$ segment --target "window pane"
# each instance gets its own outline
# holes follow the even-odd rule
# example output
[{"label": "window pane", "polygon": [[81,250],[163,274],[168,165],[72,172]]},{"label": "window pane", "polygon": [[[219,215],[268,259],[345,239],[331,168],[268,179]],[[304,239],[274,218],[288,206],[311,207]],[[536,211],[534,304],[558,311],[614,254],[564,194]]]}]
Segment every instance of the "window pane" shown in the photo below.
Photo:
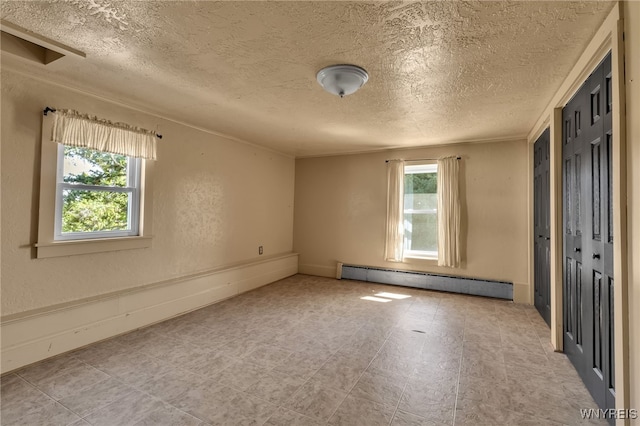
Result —
[{"label": "window pane", "polygon": [[89,185],[127,187],[127,168],[128,162],[126,156],[108,153],[85,148],[66,146],[64,148],[64,171],[63,182],[70,183],[79,183]]},{"label": "window pane", "polygon": [[418,251],[422,251],[437,252],[437,213],[415,213],[413,214],[405,214],[405,248],[409,250]]},{"label": "window pane", "polygon": [[404,210],[430,210],[435,213],[437,210],[437,194],[409,194],[405,193],[404,204]]},{"label": "window pane", "polygon": [[79,232],[89,232],[123,230],[129,230],[128,219],[129,193],[102,191],[78,190],[63,190],[62,233]]},{"label": "window pane", "polygon": [[412,173],[410,174],[405,174],[405,194],[437,194],[437,173]]}]

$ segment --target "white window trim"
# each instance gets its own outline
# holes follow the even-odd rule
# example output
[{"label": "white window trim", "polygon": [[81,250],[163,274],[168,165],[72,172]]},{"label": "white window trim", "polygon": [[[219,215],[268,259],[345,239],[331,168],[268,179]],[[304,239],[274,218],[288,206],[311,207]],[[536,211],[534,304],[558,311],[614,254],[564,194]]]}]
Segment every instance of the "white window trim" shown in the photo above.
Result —
[{"label": "white window trim", "polygon": [[437,173],[437,162],[432,162],[434,163],[412,164],[405,165],[405,174],[433,173]]},{"label": "white window trim", "polygon": [[56,207],[57,199],[57,188],[61,162],[59,160],[60,153],[59,144],[52,142],[50,138],[54,119],[51,115],[43,116],[41,147],[41,166],[39,220],[37,250],[37,258],[44,258],[143,248],[150,247],[152,240],[152,189],[153,161],[139,160],[140,169],[139,196],[139,220],[136,235],[121,235],[117,236],[112,233],[100,235],[96,233],[82,239],[57,239],[56,218],[57,211]]},{"label": "white window trim", "polygon": [[[427,163],[413,164],[405,165],[404,175],[410,174],[429,173],[437,173],[437,162],[431,162]],[[407,259],[438,260],[438,251],[433,251],[411,250],[405,247],[403,257]],[[403,210],[403,214],[410,213],[437,213],[437,209],[426,209],[422,210],[408,209]]]},{"label": "white window trim", "polygon": [[[58,241],[65,240],[96,239],[133,236],[138,236],[139,228],[140,173],[140,166],[141,160],[137,158],[127,157],[127,187],[116,187],[89,185],[68,183],[64,183],[64,152],[65,146],[58,143],[56,199],[55,210],[54,240]],[[63,194],[64,189],[77,189],[93,191],[97,191],[118,192],[130,194],[129,199],[127,216],[128,220],[128,230],[118,231],[81,232],[67,233],[62,233],[62,226]]]}]

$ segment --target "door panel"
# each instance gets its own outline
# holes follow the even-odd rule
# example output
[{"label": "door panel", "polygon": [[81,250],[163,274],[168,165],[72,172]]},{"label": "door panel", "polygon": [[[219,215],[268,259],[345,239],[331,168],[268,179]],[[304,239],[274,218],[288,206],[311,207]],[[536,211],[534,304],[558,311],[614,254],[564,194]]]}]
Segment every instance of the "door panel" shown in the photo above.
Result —
[{"label": "door panel", "polygon": [[549,177],[550,147],[550,130],[546,129],[534,144],[534,303],[537,309],[548,325],[550,325],[551,314],[550,301],[550,186]]},{"label": "door panel", "polygon": [[603,409],[615,407],[614,373],[613,308],[613,279],[612,172],[612,137],[611,118],[612,106],[610,57],[607,57],[590,76],[574,97],[563,109],[563,169],[564,265],[563,305],[565,322],[564,345],[566,353],[576,368],[598,405]]}]

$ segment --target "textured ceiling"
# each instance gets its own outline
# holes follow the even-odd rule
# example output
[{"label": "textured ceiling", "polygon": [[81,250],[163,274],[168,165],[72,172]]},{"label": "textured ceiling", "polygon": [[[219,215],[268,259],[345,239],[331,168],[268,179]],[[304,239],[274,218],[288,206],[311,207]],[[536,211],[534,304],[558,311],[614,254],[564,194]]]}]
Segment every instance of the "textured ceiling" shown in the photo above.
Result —
[{"label": "textured ceiling", "polygon": [[[87,53],[85,59],[67,57],[48,67],[27,65],[3,54],[3,67],[31,67],[33,73],[187,123],[298,156],[319,155],[467,141],[521,137],[528,132],[609,11],[612,2],[490,2],[486,1],[416,2],[259,2],[67,0],[69,1],[1,1],[2,19]],[[324,92],[314,79],[319,68],[338,63],[352,63],[366,68],[370,75],[369,81],[358,93],[341,99]]]}]

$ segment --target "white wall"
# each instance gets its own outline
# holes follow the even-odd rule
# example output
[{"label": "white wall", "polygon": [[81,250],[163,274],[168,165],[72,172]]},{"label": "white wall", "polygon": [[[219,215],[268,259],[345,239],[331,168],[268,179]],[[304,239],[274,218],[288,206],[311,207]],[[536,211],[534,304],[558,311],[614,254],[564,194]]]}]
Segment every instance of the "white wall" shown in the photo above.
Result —
[{"label": "white wall", "polygon": [[[296,163],[294,250],[300,254],[300,272],[335,277],[336,261],[353,264],[425,271],[513,282],[516,301],[531,302],[528,275],[527,217],[528,213],[528,158],[526,141],[469,144],[353,155],[298,159]],[[461,155],[462,237],[462,249],[463,264],[455,269],[439,267],[432,261],[415,260],[400,263],[384,262],[384,244],[386,209],[386,159],[400,158],[407,159],[436,158],[446,155]]]},{"label": "white wall", "polygon": [[[294,160],[289,157],[247,144],[227,139],[136,111],[58,86],[15,73],[4,68],[1,77],[2,92],[1,167],[2,190],[1,199],[1,254],[2,316],[9,315],[138,287],[230,265],[258,260],[258,245],[264,245],[265,257],[292,251],[294,178]],[[159,131],[163,134],[154,171],[153,243],[151,248],[36,260],[34,246],[37,238],[41,120],[44,106],[74,109],[101,117]]]}]

